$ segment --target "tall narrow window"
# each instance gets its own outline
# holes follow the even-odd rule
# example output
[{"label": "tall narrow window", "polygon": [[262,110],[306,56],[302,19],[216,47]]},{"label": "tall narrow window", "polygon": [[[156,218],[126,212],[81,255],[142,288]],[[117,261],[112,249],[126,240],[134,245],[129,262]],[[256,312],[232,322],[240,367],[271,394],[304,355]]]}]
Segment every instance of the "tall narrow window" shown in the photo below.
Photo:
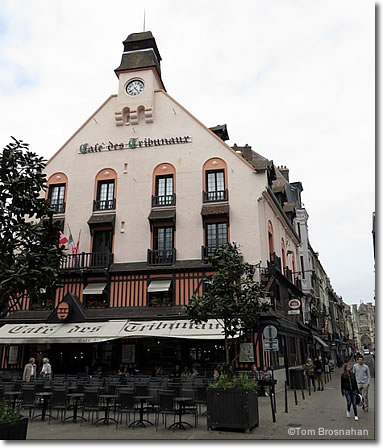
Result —
[{"label": "tall narrow window", "polygon": [[305,275],[304,260],[303,256],[300,256],[301,266],[302,274],[302,278],[305,279]]},{"label": "tall narrow window", "polygon": [[96,200],[94,204],[94,210],[110,210],[115,208],[114,191],[114,179],[109,181],[99,181],[97,187],[97,196]]},{"label": "tall narrow window", "polygon": [[274,252],[274,246],[273,229],[272,222],[268,221],[268,238],[269,250],[269,254],[275,253]]},{"label": "tall narrow window", "polygon": [[154,227],[153,246],[154,250],[150,252],[149,264],[172,264],[174,261],[174,228],[171,226],[167,227]]},{"label": "tall narrow window", "polygon": [[225,181],[224,170],[218,170],[214,171],[206,171],[206,197],[207,201],[219,201],[226,200]]},{"label": "tall narrow window", "polygon": [[154,200],[153,205],[174,205],[174,195],[173,180],[173,176],[172,175],[168,176],[156,176],[156,181],[155,196]]},{"label": "tall narrow window", "polygon": [[212,223],[206,224],[206,245],[208,254],[212,253],[216,248],[228,242],[228,225],[227,221],[222,223]]},{"label": "tall narrow window", "polygon": [[56,213],[64,213],[65,211],[65,204],[64,200],[65,196],[65,184],[54,184],[56,185],[51,185],[49,188],[49,195],[48,197],[50,201],[51,205],[55,212]]}]

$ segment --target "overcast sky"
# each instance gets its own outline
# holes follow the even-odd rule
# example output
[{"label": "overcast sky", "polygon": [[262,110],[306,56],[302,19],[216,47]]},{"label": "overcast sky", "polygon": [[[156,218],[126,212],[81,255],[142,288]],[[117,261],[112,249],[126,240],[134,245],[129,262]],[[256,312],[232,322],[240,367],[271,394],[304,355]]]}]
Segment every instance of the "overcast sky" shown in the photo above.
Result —
[{"label": "overcast sky", "polygon": [[227,124],[230,138],[229,144],[248,145],[278,165],[286,165],[290,170],[290,181],[301,181],[304,189],[302,198],[308,213],[310,241],[328,275],[335,290],[348,304],[372,301],[374,297],[374,264],[372,238],[372,214],[375,209],[374,167],[374,2],[367,0],[344,0],[162,1],[26,0],[0,0],[0,75],[1,147],[6,145],[12,135],[29,143],[34,151],[47,158],[51,157],[109,96],[117,93],[118,83],[114,70],[120,63],[123,48],[122,42],[130,33],[143,31],[144,7],[146,11],[146,30],[153,31],[162,59],[162,78],[168,93],[206,125]]}]

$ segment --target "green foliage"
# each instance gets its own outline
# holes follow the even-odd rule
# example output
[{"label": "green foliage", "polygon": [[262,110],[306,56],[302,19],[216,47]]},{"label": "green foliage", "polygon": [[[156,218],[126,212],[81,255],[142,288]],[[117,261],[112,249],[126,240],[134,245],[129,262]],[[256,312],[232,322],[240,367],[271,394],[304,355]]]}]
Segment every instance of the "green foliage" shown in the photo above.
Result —
[{"label": "green foliage", "polygon": [[255,267],[248,263],[244,263],[242,255],[236,243],[222,245],[217,248],[209,258],[212,268],[216,272],[208,279],[207,290],[202,296],[194,295],[186,307],[186,313],[193,322],[199,324],[210,319],[217,319],[222,326],[225,338],[226,360],[226,372],[230,363],[229,355],[229,345],[233,336],[254,330],[258,324],[260,312],[267,309],[262,300],[267,293],[262,285],[254,280]]},{"label": "green foliage", "polygon": [[47,185],[46,176],[43,172],[45,162],[43,158],[30,151],[26,143],[13,139],[14,141],[6,146],[0,153],[0,317],[5,315],[9,311],[16,308],[18,303],[26,296],[31,297],[35,302],[41,297],[41,289],[47,289],[45,299],[54,293],[58,280],[58,273],[64,247],[58,245],[58,235],[59,229],[57,224],[53,224],[53,211],[48,202],[41,196],[41,192],[46,190]]},{"label": "green foliage", "polygon": [[5,405],[5,404],[0,402],[0,423],[3,423],[15,421],[20,419],[24,416],[21,414],[16,410],[9,406]]},{"label": "green foliage", "polygon": [[229,389],[245,389],[256,390],[258,389],[258,385],[257,381],[248,378],[247,374],[241,374],[230,379],[227,374],[221,374],[219,378],[210,383],[209,382],[209,386],[213,388],[217,388],[226,390]]}]

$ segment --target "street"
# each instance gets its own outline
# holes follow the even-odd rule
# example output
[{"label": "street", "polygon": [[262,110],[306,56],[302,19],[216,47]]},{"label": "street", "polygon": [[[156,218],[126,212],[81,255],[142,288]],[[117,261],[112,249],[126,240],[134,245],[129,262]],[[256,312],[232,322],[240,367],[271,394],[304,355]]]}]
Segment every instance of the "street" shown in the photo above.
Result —
[{"label": "street", "polygon": [[[277,406],[276,423],[273,423],[270,405],[270,399],[266,397],[259,397],[259,412],[260,418],[259,427],[255,428],[248,434],[243,432],[218,430],[208,431],[206,427],[206,417],[199,416],[198,427],[194,429],[170,431],[160,424],[158,432],[154,427],[138,428],[127,428],[123,425],[116,430],[114,425],[107,426],[103,425],[92,426],[86,422],[82,425],[70,423],[61,424],[53,421],[49,426],[46,422],[34,422],[28,426],[28,439],[83,439],[106,440],[131,439],[152,440],[164,439],[193,440],[213,439],[229,440],[242,439],[287,440],[306,439],[313,440],[320,439],[373,440],[375,436],[374,362],[371,356],[366,358],[366,362],[370,367],[372,378],[369,390],[369,412],[365,412],[358,406],[359,421],[355,421],[351,410],[351,418],[346,418],[346,402],[340,391],[340,375],[344,369],[337,369],[332,374],[332,378],[325,386],[324,391],[311,392],[311,396],[305,390],[305,400],[302,399],[301,391],[297,391],[298,405],[295,404],[294,391],[288,390],[288,413],[285,413],[285,399],[283,390],[278,392],[276,398]],[[192,416],[185,416],[186,420],[193,424]],[[150,415],[150,419],[154,420],[154,416]]]}]

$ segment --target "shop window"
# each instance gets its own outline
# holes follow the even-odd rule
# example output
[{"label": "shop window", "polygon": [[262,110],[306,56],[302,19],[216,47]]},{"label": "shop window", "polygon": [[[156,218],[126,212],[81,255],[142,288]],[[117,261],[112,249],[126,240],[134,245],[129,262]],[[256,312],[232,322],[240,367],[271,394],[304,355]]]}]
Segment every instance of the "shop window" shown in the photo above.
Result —
[{"label": "shop window", "polygon": [[172,306],[173,302],[173,296],[172,281],[170,280],[159,279],[159,280],[155,279],[150,282],[147,289],[148,297],[148,306],[155,307],[163,307]]},{"label": "shop window", "polygon": [[98,181],[97,186],[97,194],[96,199],[94,202],[94,211],[103,210],[111,210],[115,209],[114,189],[115,185],[114,180],[109,180],[107,181]]},{"label": "shop window", "polygon": [[49,191],[48,198],[53,209],[55,213],[64,213],[65,211],[65,184],[57,184],[53,185],[49,185]]}]

